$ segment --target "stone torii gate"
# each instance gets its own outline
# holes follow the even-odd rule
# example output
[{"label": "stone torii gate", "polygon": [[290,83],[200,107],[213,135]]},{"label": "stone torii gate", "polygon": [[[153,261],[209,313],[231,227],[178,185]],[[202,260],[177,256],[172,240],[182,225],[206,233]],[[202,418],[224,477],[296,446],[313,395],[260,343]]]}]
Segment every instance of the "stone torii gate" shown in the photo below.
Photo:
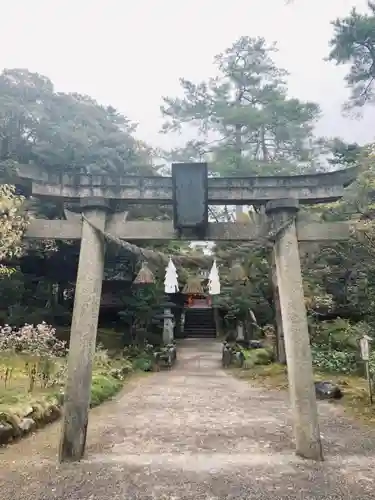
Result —
[{"label": "stone torii gate", "polygon": [[[113,180],[105,176],[68,175],[52,175],[28,165],[18,170],[16,182],[28,185],[33,197],[79,202],[82,217],[73,217],[66,220],[32,220],[25,237],[36,239],[65,239],[81,241],[71,333],[61,441],[59,461],[78,461],[83,457],[86,441],[93,357],[95,348],[105,253],[105,234],[124,241],[185,239],[246,241],[267,239],[273,241],[273,255],[287,362],[290,396],[293,415],[296,452],[303,457],[318,460],[323,459],[313,378],[312,363],[302,281],[298,243],[348,239],[350,229],[348,223],[319,223],[302,221],[298,216],[299,205],[331,202],[342,198],[345,189],[356,177],[356,169],[350,169],[312,175],[232,178],[207,178],[207,164],[201,163],[172,165],[172,177],[144,177],[128,176]],[[266,211],[257,223],[208,223],[208,205],[263,205]],[[124,213],[127,205],[132,204],[173,204],[174,221],[125,221]]]}]

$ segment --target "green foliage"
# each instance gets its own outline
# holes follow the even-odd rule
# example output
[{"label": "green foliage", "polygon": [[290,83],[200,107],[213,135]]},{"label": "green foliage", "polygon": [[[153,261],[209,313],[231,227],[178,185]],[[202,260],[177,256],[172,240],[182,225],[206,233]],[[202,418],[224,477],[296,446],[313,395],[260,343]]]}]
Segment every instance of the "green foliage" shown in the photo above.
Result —
[{"label": "green foliage", "polygon": [[359,353],[359,339],[364,335],[369,335],[373,332],[371,328],[366,322],[360,322],[353,324],[346,320],[338,318],[336,320],[323,322],[318,324],[315,329],[315,333],[312,340],[312,348],[313,364],[322,371],[330,373],[340,373],[347,374],[356,373],[361,371],[361,365]]},{"label": "green foliage", "polygon": [[132,325],[136,328],[147,328],[149,325],[153,316],[157,310],[164,297],[164,292],[160,280],[155,283],[143,286],[141,285],[133,285],[130,295],[124,297],[124,310],[119,313],[119,315],[126,324]]},{"label": "green foliage", "polygon": [[[0,185],[0,261],[6,258],[11,258],[14,256],[18,256],[22,253],[21,241],[24,232],[27,227],[29,219],[28,215],[23,209],[24,201],[24,197],[17,195],[15,186],[3,184],[4,185]],[[4,269],[1,265],[0,270],[0,275],[3,274]]]},{"label": "green foliage", "polygon": [[[7,424],[9,432],[0,435],[0,445],[5,444],[15,438],[21,437],[38,428],[59,418],[64,398],[63,388],[66,378],[66,363],[64,358],[53,356],[59,341],[50,346],[51,355],[45,356],[43,339],[51,341],[50,329],[44,328],[38,330],[40,336],[37,350],[35,349],[36,341],[32,327],[22,329],[22,336],[16,329],[13,333],[8,331],[7,339],[2,338],[0,354],[0,373],[4,383],[0,390],[0,422]],[[115,368],[114,363],[109,360],[107,352],[99,347],[96,353],[92,378],[90,407],[96,406],[117,393],[123,385],[123,381],[128,374],[132,372],[132,367],[123,361],[116,363],[121,368]],[[37,379],[41,381],[40,387],[34,384]],[[16,348],[10,349],[10,345],[16,344]],[[30,386],[30,377],[34,383]],[[19,337],[15,342],[14,337]]]},{"label": "green foliage", "polygon": [[332,141],[331,148],[332,157],[329,161],[331,165],[333,165],[337,168],[348,168],[358,166],[363,154],[363,148],[356,143],[350,143],[348,144],[341,140],[336,138]]},{"label": "green foliage", "polygon": [[93,364],[94,370],[106,370],[110,369],[111,365],[111,360],[108,354],[108,351],[104,349],[101,345],[98,345],[95,352],[94,358],[94,362]]},{"label": "green foliage", "polygon": [[124,348],[123,353],[124,358],[130,362],[134,371],[142,371],[147,372],[151,371],[154,363],[154,347],[150,344],[146,344],[140,345],[134,344],[128,346]]},{"label": "green foliage", "polygon": [[[113,108],[100,105],[91,97],[74,93],[55,92],[53,83],[45,76],[22,69],[3,70],[0,76],[0,134],[2,138],[0,154],[0,160],[11,160],[25,164],[33,162],[42,167],[53,171],[70,169],[75,172],[82,172],[120,174],[126,171],[139,174],[139,165],[149,163],[149,152],[145,146],[131,136],[135,130],[135,125]],[[149,166],[145,171],[150,172]]]},{"label": "green foliage", "polygon": [[131,361],[127,359],[123,359],[122,361],[121,359],[121,371],[123,375],[128,375],[133,372],[134,368],[132,363]]},{"label": "green foliage", "polygon": [[[28,378],[28,391],[33,392],[37,381],[43,389],[50,385],[56,372],[62,363],[60,358],[65,355],[66,351],[65,343],[57,339],[54,328],[44,323],[37,325],[25,325],[19,329],[14,329],[7,325],[0,329],[0,369],[4,383],[6,389],[14,374],[15,369],[23,365],[23,370]],[[16,368],[14,361],[18,362]]]},{"label": "green foliage", "polygon": [[[106,174],[112,177],[125,174],[156,175],[156,170],[152,165],[152,149],[134,137],[136,126],[127,118],[110,106],[103,106],[88,96],[72,93],[56,92],[50,78],[24,69],[9,69],[0,74],[0,173],[7,179],[18,165],[37,165],[54,174],[68,171],[74,173]],[[9,323],[21,325],[27,322],[39,323],[43,320],[56,324],[57,319],[64,324],[69,324],[72,304],[66,306],[63,298],[59,303],[54,290],[57,282],[60,289],[68,288],[68,282],[74,280],[61,277],[51,276],[51,266],[47,266],[47,259],[42,259],[40,273],[32,276],[34,283],[27,283],[27,278],[17,271],[8,280],[0,280],[0,296],[4,290],[7,296],[1,305],[0,318]],[[0,259],[16,256],[21,252],[20,237],[25,227],[25,219],[18,214],[23,197],[7,184],[0,189],[0,200],[1,238]],[[43,257],[57,252],[61,260],[55,258],[55,269],[75,268],[77,255],[70,256],[76,244],[69,242],[52,245],[47,240],[41,243],[29,242],[21,248],[31,256],[39,252]],[[25,204],[32,214],[54,219],[63,217],[63,205],[43,200],[31,199]],[[130,211],[128,219],[166,216],[170,218],[170,210],[134,206]],[[128,254],[125,259],[133,264],[138,260]],[[0,273],[13,268],[7,262],[5,267],[0,267]]]},{"label": "green foliage", "polygon": [[306,253],[302,257],[303,272],[305,281],[305,291],[307,298],[307,305],[311,315],[318,315],[321,319],[339,317],[349,319],[354,323],[361,320],[373,325],[375,298],[375,269],[374,265],[375,235],[373,224],[374,211],[373,207],[374,193],[374,180],[373,161],[371,157],[372,145],[362,148],[355,145],[336,144],[334,151],[334,160],[341,166],[357,166],[360,172],[356,181],[346,191],[342,200],[328,205],[322,205],[308,210],[314,214],[315,220],[330,221],[351,221],[356,224],[356,229],[347,241],[306,247]]},{"label": "green foliage", "polygon": [[[20,271],[16,270],[12,275],[0,275],[0,291],[2,299],[2,309],[7,312],[7,316],[11,314],[11,310],[16,304],[21,302],[24,292],[24,277]],[[11,321],[8,321],[12,324],[15,324]],[[23,325],[25,322],[23,320]]]},{"label": "green foliage", "polygon": [[[245,273],[247,280],[243,283],[232,283],[230,268],[231,264],[230,260],[220,267],[220,278],[222,285],[221,294],[213,299],[214,305],[220,307],[225,315],[225,320],[226,328],[234,328],[237,321],[245,321],[249,320],[249,311],[253,310],[260,326],[272,321],[273,313],[270,305],[270,301],[272,297],[272,292],[270,284],[270,273],[267,252],[264,248],[255,248],[250,252],[246,248],[242,253],[237,250],[236,253],[242,262],[242,267]],[[219,257],[223,249],[227,252],[230,247],[229,245],[218,244],[218,248],[215,248],[216,253]]]},{"label": "green foliage", "polygon": [[328,349],[336,350],[340,348],[354,350],[358,349],[358,339],[363,335],[369,333],[369,327],[364,323],[360,323],[353,325],[347,320],[336,318],[335,320],[331,321],[320,322],[316,324],[315,331],[313,338],[313,343],[321,346],[325,346]]},{"label": "green foliage", "polygon": [[242,351],[245,356],[245,360],[243,366],[244,369],[251,369],[257,365],[267,365],[272,363],[274,355],[271,349],[265,348],[259,349],[243,349]]},{"label": "green foliage", "polygon": [[133,361],[133,366],[134,370],[140,370],[138,371],[148,372],[152,370],[152,367],[153,363],[151,357],[146,355],[142,355],[138,357],[136,357]]},{"label": "green foliage", "polygon": [[275,45],[268,45],[263,38],[252,38],[243,36],[221,54],[216,56],[215,61],[220,76],[196,84],[184,78],[180,80],[184,98],[165,97],[161,110],[166,120],[163,128],[163,132],[180,131],[187,124],[196,128],[200,135],[198,140],[189,141],[183,149],[171,151],[168,156],[176,161],[209,159],[214,172],[227,175],[269,174],[297,172],[311,167],[314,160],[314,149],[306,145],[312,140],[313,125],[319,114],[319,107],[315,104],[288,97],[284,79],[287,73],[277,67],[272,57],[276,49]]},{"label": "green foliage", "polygon": [[[36,429],[54,421],[61,416],[61,405],[63,402],[62,392],[58,391],[43,391],[36,394],[27,393],[22,391],[22,386],[18,386],[11,391],[0,392],[0,423],[3,424],[2,431],[4,431],[4,423],[7,427],[7,433],[2,432],[0,436],[0,445],[6,444],[14,439],[20,438]],[[109,374],[94,373],[92,381],[90,406],[93,407],[98,405],[107,399],[115,395],[121,388],[124,383]]]},{"label": "green foliage", "polygon": [[337,19],[332,23],[334,28],[334,35],[330,42],[331,50],[329,56],[329,60],[336,62],[337,65],[351,63],[349,71],[345,79],[352,91],[351,100],[351,104],[355,106],[362,106],[366,103],[375,103],[375,87],[374,83],[375,79],[375,3],[368,0],[369,14],[360,14],[354,6],[349,16]]},{"label": "green foliage", "polygon": [[91,395],[91,399],[90,406],[95,407],[116,394],[122,387],[123,385],[121,381],[115,378],[108,375],[94,373],[92,378]]},{"label": "green foliage", "polygon": [[337,373],[348,374],[358,372],[358,365],[356,356],[354,352],[331,349],[323,349],[320,347],[312,346],[312,351],[313,363],[315,367],[324,372],[331,373]]}]

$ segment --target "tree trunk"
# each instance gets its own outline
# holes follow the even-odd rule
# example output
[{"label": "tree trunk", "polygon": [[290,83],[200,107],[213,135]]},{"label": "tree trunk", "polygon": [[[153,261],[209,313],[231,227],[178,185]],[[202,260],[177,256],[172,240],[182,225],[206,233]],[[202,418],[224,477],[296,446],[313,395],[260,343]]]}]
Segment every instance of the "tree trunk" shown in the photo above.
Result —
[{"label": "tree trunk", "polygon": [[264,124],[261,129],[261,146],[263,158],[264,161],[267,162],[269,161],[269,156],[267,146],[266,144],[265,131],[266,133]]}]

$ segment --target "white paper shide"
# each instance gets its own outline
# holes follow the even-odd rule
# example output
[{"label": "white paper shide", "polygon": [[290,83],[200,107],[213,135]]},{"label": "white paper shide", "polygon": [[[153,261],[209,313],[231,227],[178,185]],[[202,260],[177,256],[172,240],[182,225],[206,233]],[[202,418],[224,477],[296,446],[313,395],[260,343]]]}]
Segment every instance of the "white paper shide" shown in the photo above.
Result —
[{"label": "white paper shide", "polygon": [[165,287],[165,293],[169,294],[173,294],[178,292],[179,290],[178,277],[176,268],[171,258],[170,257],[168,264],[166,268],[164,283]]},{"label": "white paper shide", "polygon": [[219,295],[220,293],[220,283],[219,274],[216,262],[216,260],[214,260],[212,267],[209,274],[208,280],[208,284],[209,294],[212,295]]}]

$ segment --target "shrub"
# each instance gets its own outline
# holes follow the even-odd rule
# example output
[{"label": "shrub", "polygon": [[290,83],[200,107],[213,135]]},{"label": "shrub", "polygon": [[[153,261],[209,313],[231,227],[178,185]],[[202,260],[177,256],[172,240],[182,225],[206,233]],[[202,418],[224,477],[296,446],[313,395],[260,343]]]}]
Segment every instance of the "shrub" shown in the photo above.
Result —
[{"label": "shrub", "polygon": [[246,358],[244,362],[242,368],[246,370],[249,370],[254,368],[255,364],[254,360],[251,358]]},{"label": "shrub", "polygon": [[133,366],[134,370],[138,370],[146,372],[148,372],[152,370],[153,362],[151,358],[143,356],[139,356],[133,360]]},{"label": "shrub", "polygon": [[99,344],[96,349],[94,357],[94,369],[109,369],[111,365],[110,356],[109,358],[108,351],[103,348],[102,345]]},{"label": "shrub", "polygon": [[67,374],[67,364],[68,363],[64,362],[59,364],[53,375],[50,379],[47,385],[47,387],[52,387],[60,385],[61,387],[65,382]]},{"label": "shrub", "polygon": [[0,350],[2,357],[4,386],[6,387],[13,374],[15,356],[24,365],[24,369],[29,379],[29,392],[33,391],[36,381],[39,380],[43,389],[49,385],[59,365],[56,359],[65,356],[66,352],[66,343],[58,339],[54,328],[44,322],[35,326],[27,324],[17,330],[7,325],[0,329]]},{"label": "shrub", "polygon": [[270,364],[273,360],[273,354],[272,350],[264,348],[260,348],[262,349],[257,349],[253,350],[254,361],[256,365],[265,365]]},{"label": "shrub", "polygon": [[359,322],[355,324],[352,324],[347,320],[340,318],[336,318],[335,320],[316,323],[314,326],[315,333],[312,340],[313,345],[319,346],[323,349],[330,349],[338,351],[358,351],[358,339],[364,335],[371,335],[371,327],[365,322]]},{"label": "shrub", "polygon": [[133,359],[146,354],[151,355],[153,352],[153,345],[149,344],[144,344],[143,346],[137,345],[132,345],[128,346],[123,349],[123,354],[124,358]]},{"label": "shrub", "polygon": [[141,371],[148,372],[152,370],[154,363],[154,346],[150,344],[145,344],[141,346],[139,345],[134,345],[128,346],[124,348],[123,353],[124,358],[130,361],[133,369]]},{"label": "shrub", "polygon": [[121,371],[123,375],[127,375],[133,372],[133,365],[131,361],[126,359],[121,362]]},{"label": "shrub", "polygon": [[314,366],[325,372],[348,374],[354,373],[360,370],[361,366],[359,348],[359,339],[364,335],[371,335],[372,332],[370,326],[365,322],[359,322],[353,325],[347,320],[336,318],[335,320],[322,322],[315,325],[315,333],[311,347]]},{"label": "shrub", "polygon": [[53,356],[60,357],[66,355],[66,343],[60,340],[56,336],[56,331],[53,327],[43,322],[35,326],[27,324],[18,329],[14,329],[8,325],[0,328],[0,351],[6,352],[34,354],[41,357],[46,356]]},{"label": "shrub", "polygon": [[91,407],[97,406],[106,400],[113,396],[120,390],[122,386],[122,382],[118,379],[115,378],[108,375],[98,374],[94,374],[92,378],[91,393]]},{"label": "shrub", "polygon": [[267,365],[273,362],[273,350],[266,348],[261,348],[259,349],[252,349],[243,351],[245,355],[245,360],[243,364],[243,369],[252,369],[256,365]]},{"label": "shrub", "polygon": [[334,373],[341,373],[345,374],[354,373],[358,369],[357,362],[357,357],[355,352],[323,349],[313,345],[311,349],[314,366],[323,371]]}]

